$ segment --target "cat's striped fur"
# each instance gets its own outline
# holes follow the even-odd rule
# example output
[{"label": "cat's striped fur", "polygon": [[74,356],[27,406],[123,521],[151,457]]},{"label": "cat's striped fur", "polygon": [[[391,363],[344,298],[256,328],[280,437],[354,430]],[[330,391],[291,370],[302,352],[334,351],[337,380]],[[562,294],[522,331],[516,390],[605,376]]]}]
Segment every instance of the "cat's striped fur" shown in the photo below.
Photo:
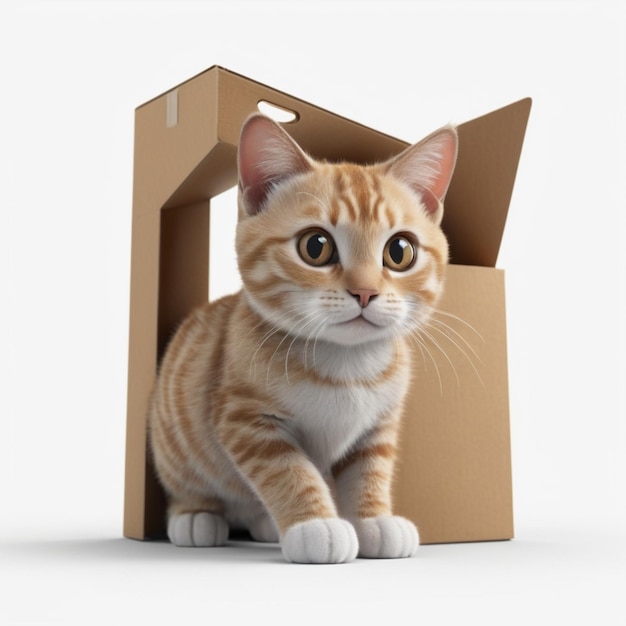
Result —
[{"label": "cat's striped fur", "polygon": [[316,162],[304,153],[278,125],[263,116],[252,116],[243,127],[239,149],[239,219],[236,244],[243,290],[193,311],[173,337],[160,366],[149,415],[150,439],[155,466],[169,499],[168,535],[178,545],[223,545],[230,527],[246,527],[257,540],[280,541],[287,560],[303,562],[342,562],[356,557],[402,557],[414,554],[419,537],[413,523],[393,515],[390,493],[402,406],[411,373],[407,343],[428,318],[441,292],[448,245],[439,227],[443,200],[456,159],[456,132],[446,127],[387,162],[370,166]]}]

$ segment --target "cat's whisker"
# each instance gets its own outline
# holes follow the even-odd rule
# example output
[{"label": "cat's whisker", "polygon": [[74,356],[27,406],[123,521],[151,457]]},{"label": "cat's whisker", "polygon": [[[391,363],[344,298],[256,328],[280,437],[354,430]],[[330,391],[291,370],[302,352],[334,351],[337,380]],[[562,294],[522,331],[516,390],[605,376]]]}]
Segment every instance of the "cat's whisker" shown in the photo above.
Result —
[{"label": "cat's whisker", "polygon": [[[280,331],[280,327],[278,324],[274,324],[263,336],[259,342],[257,347],[250,361],[250,372],[253,376],[252,377],[254,378],[256,374],[256,360],[259,353],[267,341],[275,334]],[[287,318],[287,315],[282,315],[279,321]]]},{"label": "cat's whisker", "polygon": [[[302,323],[305,327],[315,320],[317,313],[307,312],[308,308],[305,303],[294,303],[292,306],[283,308],[282,312],[278,318],[273,320],[274,324],[263,336],[259,342],[251,359],[250,366],[251,373],[256,376],[256,366],[258,355],[268,341],[278,333],[282,333],[283,336],[274,350],[272,355],[269,360],[266,371],[266,386],[269,386],[269,382],[271,366],[274,358],[280,351],[281,345],[292,336],[292,341],[287,352],[286,358],[288,358],[288,353],[296,338],[298,338],[298,334],[294,335],[285,330],[284,326],[295,326]],[[286,370],[286,377],[288,382],[288,373]]]},{"label": "cat's whisker", "polygon": [[285,332],[281,327],[281,322],[289,321],[292,316],[289,314],[300,309],[294,306],[290,309],[285,311],[275,322],[273,326],[265,334],[261,339],[250,361],[250,368],[254,367],[254,374],[256,374],[256,362],[258,354],[266,343],[275,335],[280,332]]},{"label": "cat's whisker", "polygon": [[469,329],[485,344],[485,339],[477,329],[462,318],[456,315],[443,310],[436,307],[433,311],[433,320],[439,315],[447,317],[459,322]]},{"label": "cat's whisker", "polygon": [[[293,317],[293,313],[299,313],[302,309],[302,305],[294,305],[284,310],[278,319],[274,321],[274,325],[263,335],[250,361],[250,373],[256,375],[256,360],[260,351],[268,340],[277,333],[281,331],[281,323],[288,321]],[[263,321],[254,327],[255,329],[268,321]]]},{"label": "cat's whisker", "polygon": [[262,337],[258,343],[257,347],[252,356],[250,362],[250,371],[256,363],[256,359],[259,352],[262,348],[266,341],[279,329],[278,325],[274,325]]},{"label": "cat's whisker", "polygon": [[[301,338],[300,335],[304,333],[304,329],[312,323],[315,323],[317,319],[319,319],[321,315],[315,311],[308,314],[304,319],[308,319],[309,320],[305,323],[300,331],[300,334],[294,335],[294,336],[286,352],[285,359],[285,376],[287,384],[289,384],[288,366],[289,356],[292,348],[294,344],[297,340]],[[304,361],[306,366],[306,341],[305,343]]]},{"label": "cat's whisker", "polygon": [[451,326],[442,321],[433,318],[429,321],[429,325],[434,329],[443,334],[470,360],[470,356],[466,353],[464,348],[456,342],[450,334],[454,335],[472,354],[481,364],[482,362],[481,357],[468,340],[464,336]]},{"label": "cat's whisker", "polygon": [[280,348],[285,341],[291,336],[285,332],[282,338],[274,350],[268,362],[266,373],[266,388],[270,388],[270,378],[272,362],[274,358],[277,354],[279,352]]},{"label": "cat's whisker", "polygon": [[[313,368],[317,367],[316,366],[316,348],[320,333],[323,331],[326,325],[326,320],[322,319],[318,329],[314,330],[311,334],[312,337],[315,332],[314,337],[312,354],[313,364]],[[307,342],[308,344],[308,339]]]},{"label": "cat's whisker", "polygon": [[419,348],[423,359],[424,365],[426,365],[426,353],[434,366],[439,385],[440,395],[443,395],[443,384],[438,364],[432,353],[421,336],[421,328],[410,332],[409,336],[413,339]]},{"label": "cat's whisker", "polygon": [[297,340],[299,336],[295,335],[294,336],[287,349],[284,361],[284,365],[285,377],[287,385],[291,384],[290,383],[288,369],[289,361],[289,357],[292,347]]},{"label": "cat's whisker", "polygon": [[[485,386],[480,373],[470,356],[462,346],[445,332],[446,331],[436,325],[431,325],[432,330],[437,332],[444,336],[450,343],[454,345],[459,352],[464,356],[470,365],[476,375],[482,386]],[[472,351],[480,363],[480,359],[476,353],[472,350]],[[437,345],[439,346],[441,350],[441,346]],[[458,375],[457,380],[458,382]]]},{"label": "cat's whisker", "polygon": [[455,377],[456,382],[458,387],[460,387],[460,379],[454,363],[446,351],[433,335],[432,335],[425,327],[421,329],[421,333],[428,338],[431,343],[435,346],[444,357],[450,366]]}]

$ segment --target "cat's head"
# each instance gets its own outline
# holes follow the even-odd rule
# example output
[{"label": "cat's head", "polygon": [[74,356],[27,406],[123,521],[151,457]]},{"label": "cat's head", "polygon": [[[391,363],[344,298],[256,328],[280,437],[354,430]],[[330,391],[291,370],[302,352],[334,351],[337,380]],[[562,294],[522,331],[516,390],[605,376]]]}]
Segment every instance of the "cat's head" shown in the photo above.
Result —
[{"label": "cat's head", "polygon": [[447,241],[439,226],[443,212],[442,202],[451,178],[457,154],[457,136],[454,127],[445,127],[386,162],[366,166],[320,162],[307,155],[280,126],[265,116],[253,115],[242,127],[238,156],[239,178],[239,219],[237,231],[237,254],[244,290],[251,306],[272,325],[304,338],[349,345],[379,340],[412,332],[425,323],[440,295],[448,252]]}]

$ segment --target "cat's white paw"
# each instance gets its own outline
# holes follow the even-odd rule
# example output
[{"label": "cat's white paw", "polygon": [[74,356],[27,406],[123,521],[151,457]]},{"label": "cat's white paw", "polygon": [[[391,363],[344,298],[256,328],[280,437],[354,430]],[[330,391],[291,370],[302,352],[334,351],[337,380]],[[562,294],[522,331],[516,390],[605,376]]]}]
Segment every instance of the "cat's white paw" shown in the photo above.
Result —
[{"label": "cat's white paw", "polygon": [[352,525],[344,520],[336,518],[316,519],[296,524],[288,529],[282,540],[282,549],[285,559],[291,562],[328,564],[348,562],[356,558],[358,550],[358,541],[356,533]]},{"label": "cat's white paw", "polygon": [[359,544],[359,556],[366,558],[403,558],[413,556],[417,551],[419,544],[419,537],[417,529],[411,521],[399,516],[382,516],[378,517],[362,519],[354,521],[354,526],[358,536]]},{"label": "cat's white paw", "polygon": [[226,521],[222,516],[204,512],[193,512],[189,513],[177,514],[171,516],[168,522],[167,534],[172,544],[181,547],[212,547],[224,545],[228,538],[229,529]]}]

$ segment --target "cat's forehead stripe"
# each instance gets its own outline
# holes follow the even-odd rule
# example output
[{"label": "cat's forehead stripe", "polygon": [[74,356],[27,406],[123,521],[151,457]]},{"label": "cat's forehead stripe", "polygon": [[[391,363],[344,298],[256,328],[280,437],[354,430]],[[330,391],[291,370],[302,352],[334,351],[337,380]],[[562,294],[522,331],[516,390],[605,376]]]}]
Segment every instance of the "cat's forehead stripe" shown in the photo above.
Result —
[{"label": "cat's forehead stripe", "polygon": [[395,227],[396,223],[395,217],[394,213],[389,206],[385,206],[385,214],[390,228],[392,229]]},{"label": "cat's forehead stripe", "polygon": [[[348,220],[354,222],[358,221],[363,224],[369,222],[379,222],[381,218],[381,212],[383,201],[379,176],[375,173],[363,167],[355,165],[344,164],[336,166],[334,181],[334,190],[335,194],[331,215],[331,224],[336,225],[342,207],[347,214]],[[391,212],[386,206],[385,216],[389,221],[391,226],[394,221]]]}]

